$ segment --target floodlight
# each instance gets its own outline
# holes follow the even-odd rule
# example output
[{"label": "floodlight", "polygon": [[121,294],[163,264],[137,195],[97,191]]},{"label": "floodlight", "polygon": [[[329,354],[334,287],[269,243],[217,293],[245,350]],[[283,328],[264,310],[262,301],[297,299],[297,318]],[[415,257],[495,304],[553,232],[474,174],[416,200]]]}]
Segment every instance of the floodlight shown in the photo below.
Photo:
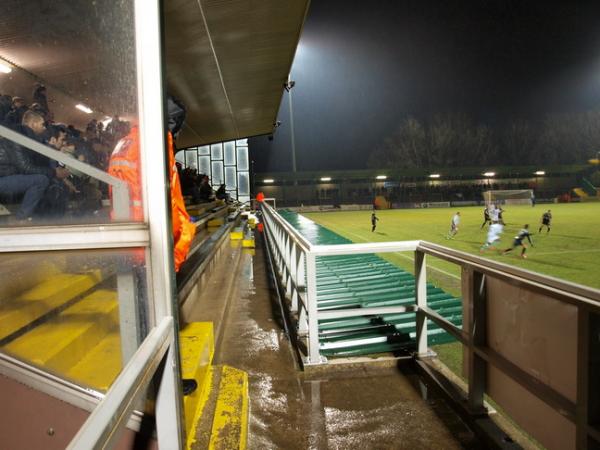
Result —
[{"label": "floodlight", "polygon": [[12,72],[12,68],[4,63],[1,63],[0,61],[0,72],[3,73],[7,74],[11,72]]},{"label": "floodlight", "polygon": [[379,180],[386,180],[387,178],[387,176],[385,175],[380,175],[376,176],[376,179]]},{"label": "floodlight", "polygon": [[534,172],[534,174],[538,176],[542,176],[545,175],[545,171],[540,171],[542,170]]},{"label": "floodlight", "polygon": [[482,174],[485,176],[488,177],[493,177],[497,174],[494,172],[486,172]]},{"label": "floodlight", "polygon": [[77,104],[75,107],[81,111],[87,114],[90,114],[94,111],[85,105],[81,104]]},{"label": "floodlight", "polygon": [[440,178],[440,174],[431,174],[430,173],[429,178]]},{"label": "floodlight", "polygon": [[274,181],[274,179],[263,179],[263,182],[266,183],[273,183]]},{"label": "floodlight", "polygon": [[331,177],[324,177],[320,178],[320,181],[328,182],[331,181]]}]

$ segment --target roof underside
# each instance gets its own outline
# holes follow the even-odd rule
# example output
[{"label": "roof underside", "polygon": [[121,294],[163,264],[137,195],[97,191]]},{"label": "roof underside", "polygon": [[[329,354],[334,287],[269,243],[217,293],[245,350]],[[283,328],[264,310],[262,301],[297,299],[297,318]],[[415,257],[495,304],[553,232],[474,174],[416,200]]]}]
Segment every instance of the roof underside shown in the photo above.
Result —
[{"label": "roof underside", "polygon": [[171,92],[183,100],[188,110],[187,123],[178,140],[178,145],[182,147],[268,133],[272,132],[283,90],[294,57],[309,0],[236,0],[224,1],[170,0],[165,6],[166,35],[167,83]]},{"label": "roof underside", "polygon": [[[190,146],[272,132],[284,85],[289,72],[308,6],[309,0],[165,0],[165,14],[166,78],[168,90],[184,102],[188,110],[187,123],[178,140],[178,147]],[[0,7],[0,60],[16,67],[11,74],[0,74],[0,93],[24,97],[27,103],[32,103],[33,82],[40,81],[47,85],[50,104],[55,120],[82,128],[92,118],[100,119],[117,114],[125,118],[136,116],[135,59],[132,0],[83,0],[59,1],[37,0],[2,0]],[[88,116],[73,107],[78,103],[85,103],[95,111]]]}]

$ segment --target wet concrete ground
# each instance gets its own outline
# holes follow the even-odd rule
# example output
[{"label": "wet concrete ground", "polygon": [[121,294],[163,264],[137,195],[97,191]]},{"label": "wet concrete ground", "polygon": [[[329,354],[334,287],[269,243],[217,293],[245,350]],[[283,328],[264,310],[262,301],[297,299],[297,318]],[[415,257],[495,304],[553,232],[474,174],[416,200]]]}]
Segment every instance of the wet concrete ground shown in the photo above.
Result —
[{"label": "wet concrete ground", "polygon": [[248,372],[250,395],[250,423],[248,449],[433,449],[482,448],[471,432],[439,397],[434,396],[412,371],[410,363],[404,362],[395,367],[375,367],[366,365],[356,368],[313,373],[301,372],[282,323],[276,297],[270,289],[266,263],[258,238],[256,253],[253,257],[239,249],[231,249],[223,255],[207,289],[188,320],[222,320],[222,326],[215,325],[221,332],[220,340],[217,336],[214,364],[227,364]]}]

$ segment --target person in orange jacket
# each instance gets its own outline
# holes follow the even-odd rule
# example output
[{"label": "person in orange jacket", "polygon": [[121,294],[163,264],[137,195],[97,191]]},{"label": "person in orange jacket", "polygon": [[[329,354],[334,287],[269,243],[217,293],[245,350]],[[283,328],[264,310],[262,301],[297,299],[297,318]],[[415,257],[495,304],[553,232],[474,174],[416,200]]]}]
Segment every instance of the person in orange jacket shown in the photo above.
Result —
[{"label": "person in orange jacket", "polygon": [[[168,103],[169,130],[168,135],[169,177],[170,182],[172,221],[173,230],[175,270],[178,271],[187,257],[195,232],[195,228],[186,210],[174,157],[174,138],[182,127],[185,117],[185,109],[181,103],[169,96]],[[125,181],[129,187],[130,201],[129,219],[133,221],[143,221],[143,210],[140,166],[140,151],[139,130],[138,126],[133,126],[128,135],[121,139],[115,147],[109,161],[109,174]],[[110,215],[114,218],[114,212]]]}]

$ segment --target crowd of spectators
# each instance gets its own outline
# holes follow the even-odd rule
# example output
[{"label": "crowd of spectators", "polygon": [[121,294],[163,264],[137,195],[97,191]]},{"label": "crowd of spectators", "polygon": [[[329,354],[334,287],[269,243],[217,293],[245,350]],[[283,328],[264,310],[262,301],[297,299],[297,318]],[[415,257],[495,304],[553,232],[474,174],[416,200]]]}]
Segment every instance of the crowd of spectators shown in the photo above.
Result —
[{"label": "crowd of spectators", "polygon": [[[21,203],[15,214],[16,221],[28,221],[40,217],[62,217],[68,214],[75,216],[98,215],[101,209],[101,200],[108,197],[108,186],[84,174],[68,168],[54,160],[4,138],[0,138],[0,202]],[[21,96],[0,95],[0,124],[36,141],[97,168],[104,171],[108,169],[110,155],[116,143],[130,132],[130,124],[115,115],[105,128],[103,121],[91,120],[84,130],[59,122],[50,109],[45,86],[36,82],[33,87],[32,102],[28,104]]]},{"label": "crowd of spectators", "polygon": [[225,184],[221,184],[217,190],[215,191],[211,185],[210,180],[208,175],[198,173],[197,169],[189,167],[183,169],[181,163],[176,163],[178,170],[183,195],[189,197],[194,204],[210,202],[216,199],[220,200],[229,201],[229,196],[226,191]]}]

